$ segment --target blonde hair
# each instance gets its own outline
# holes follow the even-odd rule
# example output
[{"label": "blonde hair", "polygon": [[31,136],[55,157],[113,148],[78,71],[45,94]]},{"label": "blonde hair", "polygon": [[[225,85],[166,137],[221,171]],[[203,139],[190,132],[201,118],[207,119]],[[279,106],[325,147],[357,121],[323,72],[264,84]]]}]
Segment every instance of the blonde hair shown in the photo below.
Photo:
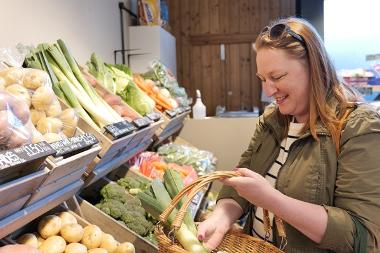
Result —
[{"label": "blonde hair", "polygon": [[[314,139],[319,140],[317,136],[317,124],[318,120],[325,126],[331,135],[336,148],[337,153],[339,153],[339,147],[341,132],[347,117],[352,107],[352,102],[358,101],[359,98],[352,89],[341,83],[338,78],[334,67],[329,57],[321,39],[312,25],[305,20],[291,17],[292,18],[280,19],[275,21],[270,24],[269,29],[264,30],[257,38],[255,42],[255,46],[257,51],[263,48],[281,49],[286,51],[288,55],[297,59],[304,60],[307,62],[310,72],[310,77],[309,81],[311,87],[309,97],[309,120],[305,125],[304,130],[309,129]],[[271,27],[279,24],[285,24],[294,32],[302,37],[303,42],[296,39],[289,33],[279,38],[271,38],[269,31]],[[280,124],[284,125],[286,133],[291,116],[280,114]],[[332,97],[337,103],[331,103]]]}]

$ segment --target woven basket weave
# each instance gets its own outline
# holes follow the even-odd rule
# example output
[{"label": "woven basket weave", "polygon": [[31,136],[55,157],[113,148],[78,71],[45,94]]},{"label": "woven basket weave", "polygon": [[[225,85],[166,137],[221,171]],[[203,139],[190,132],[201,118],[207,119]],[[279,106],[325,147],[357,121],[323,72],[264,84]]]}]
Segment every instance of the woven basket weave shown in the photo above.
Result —
[{"label": "woven basket weave", "polygon": [[[176,242],[175,238],[169,237],[161,224],[164,224],[172,211],[176,206],[178,202],[186,193],[190,192],[187,197],[186,201],[178,212],[172,225],[172,229],[176,230],[180,227],[188,207],[196,193],[209,183],[215,180],[241,175],[239,173],[232,171],[217,171],[201,177],[196,180],[191,184],[182,189],[172,201],[165,211],[160,216],[160,223],[156,226],[155,231],[158,243],[159,253],[189,253],[189,251],[185,250],[180,244]],[[231,231],[227,233],[219,247],[213,252],[222,251],[230,253],[284,253],[282,250],[269,243],[264,240],[247,235]],[[282,237],[283,241],[282,245],[286,246],[286,237],[284,227],[280,218],[275,217],[275,220],[279,235]],[[267,233],[270,233],[271,229],[268,211],[264,210],[264,228]]]}]

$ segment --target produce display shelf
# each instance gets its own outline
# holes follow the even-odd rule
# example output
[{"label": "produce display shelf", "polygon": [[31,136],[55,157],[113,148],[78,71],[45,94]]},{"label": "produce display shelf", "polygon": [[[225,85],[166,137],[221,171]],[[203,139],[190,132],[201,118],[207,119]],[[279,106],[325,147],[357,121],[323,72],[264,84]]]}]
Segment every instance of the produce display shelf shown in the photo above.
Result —
[{"label": "produce display shelf", "polygon": [[[145,150],[151,145],[152,141],[152,139],[148,139],[138,145],[131,150],[128,150],[116,157],[106,163],[102,163],[102,165],[98,166],[89,173],[87,171],[85,174],[85,183],[86,187],[101,178],[105,176],[109,173],[118,168],[126,162],[131,158],[137,154],[144,151]],[[100,159],[96,158],[95,159],[95,163],[100,161]]]},{"label": "produce display shelf", "polygon": [[159,128],[155,134],[155,136],[153,146],[157,146],[162,143],[162,142],[175,134],[180,131],[183,126],[183,123],[185,119],[190,113],[190,111],[186,111],[179,114],[172,118],[171,118],[164,114],[162,114],[162,117],[164,121],[163,125],[162,123],[160,130]]},{"label": "produce display shelf", "polygon": [[11,233],[24,226],[36,218],[47,212],[73,196],[83,185],[83,181],[79,180],[72,184],[65,187],[65,188],[58,191],[40,200],[25,208],[24,208],[1,220],[0,221],[0,239]]}]

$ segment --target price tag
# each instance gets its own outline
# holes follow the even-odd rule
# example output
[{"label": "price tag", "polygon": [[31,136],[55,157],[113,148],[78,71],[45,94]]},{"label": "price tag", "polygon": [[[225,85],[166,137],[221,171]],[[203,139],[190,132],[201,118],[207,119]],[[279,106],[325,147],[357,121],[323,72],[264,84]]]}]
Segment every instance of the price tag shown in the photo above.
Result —
[{"label": "price tag", "polygon": [[108,133],[111,135],[112,139],[117,139],[130,134],[135,130],[136,130],[136,127],[134,126],[126,120],[124,121],[123,121],[111,124],[104,127],[106,133]]},{"label": "price tag", "polygon": [[139,129],[149,126],[153,121],[147,117],[145,116],[146,117],[139,118],[133,121],[133,122],[138,129]]},{"label": "price tag", "polygon": [[170,118],[174,118],[177,114],[177,112],[174,108],[173,110],[166,110],[165,112]]},{"label": "price tag", "polygon": [[62,157],[65,158],[81,152],[85,150],[90,149],[91,147],[99,142],[95,136],[92,134],[86,133],[81,135],[75,136],[55,142],[51,143],[50,145],[57,151],[54,157],[64,156]]},{"label": "price tag", "polygon": [[153,121],[155,122],[159,120],[160,120],[161,117],[159,113],[155,112],[153,112],[151,113],[146,115],[146,117],[147,117]]},{"label": "price tag", "polygon": [[17,174],[18,171],[32,171],[40,166],[47,156],[55,154],[57,152],[46,142],[45,141],[38,143],[25,145],[14,149],[6,150],[0,152],[0,171],[1,183],[9,174]]}]

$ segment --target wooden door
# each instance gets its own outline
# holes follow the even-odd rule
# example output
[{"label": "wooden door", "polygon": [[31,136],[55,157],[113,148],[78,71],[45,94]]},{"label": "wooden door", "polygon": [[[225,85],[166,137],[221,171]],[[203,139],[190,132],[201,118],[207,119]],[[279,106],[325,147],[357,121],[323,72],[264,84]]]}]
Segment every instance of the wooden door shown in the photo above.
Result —
[{"label": "wooden door", "polygon": [[177,77],[180,84],[185,87],[189,95],[195,99],[195,89],[200,89],[209,116],[215,115],[216,105],[225,106],[228,111],[245,110],[251,110],[255,106],[261,106],[261,89],[260,84],[256,77],[256,69],[255,54],[252,48],[252,44],[262,28],[275,18],[295,15],[295,0],[168,0],[169,5],[170,25],[177,42]]}]

